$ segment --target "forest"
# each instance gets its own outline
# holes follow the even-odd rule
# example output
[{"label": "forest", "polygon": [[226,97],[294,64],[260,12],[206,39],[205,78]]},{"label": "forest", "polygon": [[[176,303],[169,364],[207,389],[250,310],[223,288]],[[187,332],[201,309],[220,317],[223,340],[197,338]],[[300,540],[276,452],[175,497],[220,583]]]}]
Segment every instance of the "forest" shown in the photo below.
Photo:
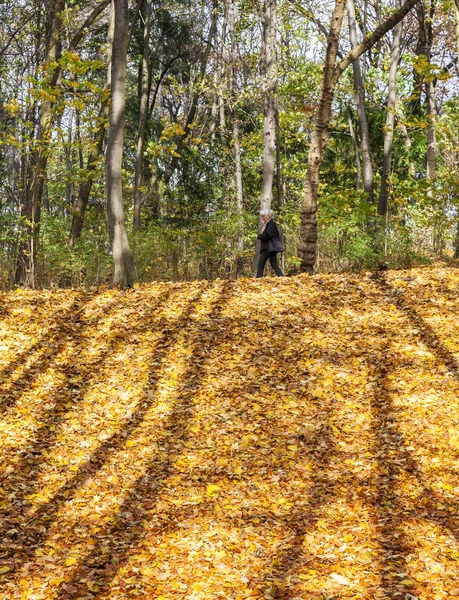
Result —
[{"label": "forest", "polygon": [[459,377],[458,268],[433,266],[409,269],[277,278],[148,283],[125,289],[100,287],[33,290],[18,288],[0,294],[0,600],[446,600],[459,597]]},{"label": "forest", "polygon": [[[0,600],[450,600],[459,597],[459,268],[459,0],[1,0],[0,17]],[[261,262],[269,257],[271,268],[259,279]]]},{"label": "forest", "polygon": [[251,277],[260,209],[273,209],[286,245],[281,264],[286,274],[400,268],[441,260],[451,262],[459,256],[458,184],[459,116],[458,80],[459,0],[264,0],[136,0],[43,0],[4,0],[0,6],[0,285],[2,289],[90,286],[112,283],[128,288],[136,282]]}]

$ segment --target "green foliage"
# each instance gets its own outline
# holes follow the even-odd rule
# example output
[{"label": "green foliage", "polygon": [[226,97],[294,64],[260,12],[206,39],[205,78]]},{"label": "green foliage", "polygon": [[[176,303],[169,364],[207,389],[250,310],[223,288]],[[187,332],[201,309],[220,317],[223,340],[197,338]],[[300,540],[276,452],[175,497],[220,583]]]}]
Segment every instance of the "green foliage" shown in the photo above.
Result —
[{"label": "green foliage", "polygon": [[[202,278],[210,279],[221,276],[235,276],[238,258],[242,259],[245,275],[250,274],[250,261],[253,251],[247,252],[246,247],[254,245],[257,222],[252,213],[245,213],[239,215],[233,208],[228,210],[218,210],[205,219],[189,219],[180,225],[167,220],[151,221],[135,238],[135,257],[139,279],[144,280],[174,280]],[[241,238],[244,243],[241,249],[238,244]]]},{"label": "green foliage", "polygon": [[321,250],[324,254],[325,262],[336,261],[342,269],[370,269],[375,267],[380,260],[380,255],[376,249],[375,236],[370,226],[375,216],[373,207],[368,204],[362,192],[346,189],[337,189],[324,184],[319,207],[318,219],[321,226],[319,230]]},{"label": "green foliage", "polygon": [[68,235],[70,224],[70,217],[54,216],[45,211],[42,217],[40,254],[37,262],[42,282],[46,286],[62,286],[99,285],[107,280],[107,275],[110,271],[112,262],[107,241],[105,218],[103,213],[90,207],[86,216],[86,227],[78,244],[75,248],[70,248],[68,244]]},{"label": "green foliage", "polygon": [[0,206],[0,237],[0,289],[8,287],[11,285],[13,278],[13,272],[16,256],[17,234],[19,226],[19,220],[17,214],[9,210],[5,210],[3,206]]}]

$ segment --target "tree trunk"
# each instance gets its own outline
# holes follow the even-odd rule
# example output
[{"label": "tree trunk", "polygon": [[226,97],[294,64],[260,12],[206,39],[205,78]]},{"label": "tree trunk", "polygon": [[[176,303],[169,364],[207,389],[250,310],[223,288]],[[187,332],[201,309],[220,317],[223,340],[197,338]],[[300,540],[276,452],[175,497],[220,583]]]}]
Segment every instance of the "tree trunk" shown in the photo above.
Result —
[{"label": "tree trunk", "polygon": [[427,145],[426,168],[426,177],[429,182],[434,178],[435,174],[436,141],[435,125],[436,119],[435,87],[433,81],[425,82],[427,111]]},{"label": "tree trunk", "polygon": [[260,206],[260,210],[270,209],[272,202],[272,192],[274,176],[276,144],[276,101],[278,77],[277,66],[277,52],[276,35],[277,31],[276,20],[276,0],[265,0],[264,21],[264,49],[263,62],[265,70],[263,136],[264,143],[263,148],[263,177]]},{"label": "tree trunk", "polygon": [[[264,105],[263,110],[263,156],[262,167],[263,171],[262,186],[260,201],[260,211],[271,209],[276,155],[276,103],[278,79],[277,58],[277,19],[276,8],[277,0],[265,0],[263,18],[263,37],[261,63],[261,69],[263,80]],[[254,274],[257,268],[260,252],[260,242],[257,238],[255,248],[255,254],[252,266]],[[259,222],[259,228],[264,224],[260,217]]]},{"label": "tree trunk", "polygon": [[220,84],[218,87],[218,97],[219,123],[220,135],[222,142],[224,142],[226,125],[224,100],[223,93],[223,85],[225,85],[228,79],[229,72],[228,65],[228,52],[226,43],[227,29],[227,24],[229,9],[228,4],[231,0],[225,0],[224,5],[224,11],[221,36],[221,56],[220,79]]},{"label": "tree trunk", "polygon": [[235,62],[236,58],[235,16],[235,0],[229,0],[228,12],[231,46],[231,59],[230,82],[233,105],[232,111],[233,125],[234,158],[235,164],[235,180],[237,207],[238,212],[242,215],[243,205],[243,188],[242,177],[241,154],[239,128],[239,121],[237,108],[235,100],[237,87]]},{"label": "tree trunk", "polygon": [[115,16],[115,26],[113,39],[111,73],[111,100],[109,116],[109,136],[106,161],[107,215],[108,229],[114,263],[114,273],[113,284],[122,286],[124,288],[132,286],[135,280],[135,270],[127,236],[124,214],[122,191],[122,165],[125,118],[125,94],[126,60],[128,25],[128,0],[112,0],[111,6]]},{"label": "tree trunk", "polygon": [[[459,0],[455,0],[454,8],[455,18],[455,23],[456,43],[456,49],[458,57],[459,58]],[[456,69],[458,76],[459,74],[459,59],[456,64]]]},{"label": "tree trunk", "polygon": [[321,94],[315,125],[310,144],[306,185],[304,198],[301,208],[300,242],[299,255],[301,259],[300,271],[312,274],[315,262],[317,247],[317,222],[316,217],[320,167],[322,162],[323,150],[327,141],[327,133],[331,112],[331,105],[337,80],[334,75],[339,39],[345,6],[343,0],[336,0],[327,41],[327,49],[323,75]]},{"label": "tree trunk", "polygon": [[[46,173],[52,125],[52,101],[45,100],[40,104],[38,130],[26,175],[24,199],[21,208],[21,220],[23,228],[23,234],[20,244],[15,274],[15,284],[33,288],[36,282],[36,260],[38,247],[43,186]],[[60,54],[60,47],[61,13],[64,8],[65,0],[57,0],[53,2],[49,2],[47,6],[47,22],[49,33],[46,46],[45,63],[48,65],[57,61]],[[58,73],[57,67],[44,70],[44,78],[48,87],[53,88],[56,84]]]},{"label": "tree trunk", "polygon": [[103,141],[105,137],[105,131],[109,108],[108,100],[104,100],[101,104],[97,121],[97,128],[92,143],[92,148],[87,161],[86,173],[85,180],[80,183],[72,212],[72,219],[68,243],[71,248],[75,247],[81,235],[83,227],[85,214],[95,176],[99,158],[102,152]]},{"label": "tree trunk", "polygon": [[[427,142],[426,165],[426,180],[432,180],[435,174],[435,163],[436,147],[435,124],[436,109],[435,100],[435,85],[433,81],[425,81],[421,73],[418,83],[420,96],[423,80],[425,85],[427,116]],[[422,0],[417,8],[419,24],[419,30],[418,49],[419,55],[423,55],[430,63],[433,38],[433,19],[435,11],[435,0],[429,3],[424,0]],[[432,190],[429,190],[429,195],[432,195]]]},{"label": "tree trunk", "polygon": [[[371,153],[368,126],[366,111],[364,83],[360,65],[360,58],[353,62],[354,95],[357,112],[362,152],[363,174],[363,186],[369,202],[373,204],[374,200],[373,169],[371,159]],[[347,6],[351,47],[354,48],[358,46],[357,35],[357,28],[355,12],[354,0],[347,0]]]},{"label": "tree trunk", "polygon": [[344,12],[344,4],[342,0],[336,0],[335,6],[327,42],[327,52],[323,77],[322,87],[315,127],[310,144],[305,194],[301,209],[300,241],[299,254],[301,259],[300,270],[309,274],[313,273],[317,250],[317,199],[321,164],[325,145],[327,140],[327,133],[333,96],[337,81],[346,68],[362,54],[373,46],[390,30],[397,25],[419,0],[406,0],[402,8],[392,14],[370,34],[366,36],[363,42],[353,49],[335,66],[340,29]]},{"label": "tree trunk", "polygon": [[[237,87],[235,62],[236,56],[235,17],[235,0],[229,0],[228,11],[228,17],[231,46],[231,62],[230,79],[232,108],[231,113],[233,125],[234,165],[234,171],[236,194],[236,207],[238,215],[242,217],[243,209],[243,190],[240,141],[238,109],[236,103],[236,93]],[[237,241],[237,249],[238,253],[236,269],[236,276],[238,276],[242,269],[242,259],[241,255],[244,247],[243,232],[241,231]]]},{"label": "tree trunk", "polygon": [[351,111],[348,106],[346,109],[350,134],[354,147],[356,167],[356,190],[359,190],[361,187],[361,165],[360,160],[359,149],[357,140],[352,119]]},{"label": "tree trunk", "polygon": [[215,142],[216,132],[217,112],[218,104],[217,106],[218,96],[217,94],[218,90],[218,69],[217,66],[214,70],[213,77],[212,103],[211,110],[211,120],[210,129],[212,144]]},{"label": "tree trunk", "polygon": [[106,95],[101,102],[96,125],[96,129],[92,143],[92,147],[87,161],[86,174],[85,180],[80,183],[77,197],[72,212],[72,219],[68,243],[71,248],[75,247],[81,235],[84,222],[85,213],[89,199],[99,158],[101,156],[107,121],[109,116],[109,92],[111,88],[111,70],[113,41],[115,24],[114,19],[114,12],[112,9],[110,12],[107,39],[107,69],[105,89]]},{"label": "tree trunk", "polygon": [[145,10],[144,23],[142,69],[140,91],[140,107],[138,137],[135,164],[135,181],[134,204],[134,212],[133,219],[134,233],[140,229],[141,205],[141,188],[143,181],[143,157],[145,141],[146,124],[149,100],[150,59],[149,61],[150,44],[149,42],[150,34],[152,9],[151,4],[151,0],[145,0],[144,4]]},{"label": "tree trunk", "polygon": [[[391,51],[391,61],[389,75],[389,85],[387,107],[386,122],[384,130],[384,139],[383,162],[381,186],[378,210],[378,215],[386,215],[388,208],[389,182],[388,180],[391,168],[391,161],[393,142],[395,115],[397,99],[396,90],[396,79],[400,55],[400,45],[402,36],[403,26],[401,21],[394,29],[394,34]],[[399,0],[398,7],[401,5]]]},{"label": "tree trunk", "polygon": [[[398,126],[402,135],[405,148],[409,155],[411,152],[412,144],[410,136],[407,127],[405,123],[405,118],[403,110],[403,106],[401,100],[397,95],[396,103],[395,112],[398,119]],[[410,176],[414,178],[416,174],[416,169],[413,161],[410,156],[409,161],[409,172]]]},{"label": "tree trunk", "polygon": [[69,121],[67,135],[67,143],[62,139],[64,149],[66,168],[66,211],[71,209],[75,201],[75,185],[73,179],[73,159],[72,155],[73,139],[72,135],[73,131],[73,117],[75,112],[75,108],[73,108],[69,116]]},{"label": "tree trunk", "polygon": [[456,232],[454,244],[454,259],[457,260],[459,259],[459,219],[456,224]]},{"label": "tree trunk", "polygon": [[283,191],[282,186],[282,171],[281,152],[280,139],[281,133],[280,129],[279,108],[279,100],[276,96],[275,107],[275,125],[276,137],[275,141],[276,149],[276,181],[277,199],[279,211],[281,210],[284,203]]},{"label": "tree trunk", "polygon": [[[455,0],[454,8],[455,16],[456,45],[458,57],[459,57],[459,0]],[[459,220],[456,226],[456,233],[454,249],[454,257],[456,260],[459,259]],[[459,75],[459,60],[456,66],[456,70]]]},{"label": "tree trunk", "polygon": [[[421,112],[421,103],[422,87],[424,79],[424,74],[417,69],[413,67],[413,82],[414,80],[413,90],[410,96],[409,106],[410,106],[409,112],[414,115],[420,116]],[[425,17],[425,11],[424,0],[422,0],[416,8],[418,24],[418,36],[415,50],[415,54],[418,58],[422,54],[426,55],[426,46],[427,42],[426,38]]]},{"label": "tree trunk", "polygon": [[239,214],[242,214],[243,206],[243,190],[242,175],[241,156],[241,152],[239,130],[239,123],[237,109],[233,108],[233,134],[234,150],[235,172],[236,197],[237,203],[237,209]]}]

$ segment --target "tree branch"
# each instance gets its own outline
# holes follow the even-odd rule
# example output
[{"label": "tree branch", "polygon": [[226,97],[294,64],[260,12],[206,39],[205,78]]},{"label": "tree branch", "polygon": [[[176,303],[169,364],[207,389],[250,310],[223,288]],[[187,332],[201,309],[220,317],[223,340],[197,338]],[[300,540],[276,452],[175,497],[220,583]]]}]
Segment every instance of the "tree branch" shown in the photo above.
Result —
[{"label": "tree branch", "polygon": [[[364,41],[347,54],[338,64],[335,68],[335,80],[339,79],[341,75],[347,67],[375,44],[389,31],[395,27],[411,10],[420,0],[406,0],[403,6],[389,17],[370,34],[366,37]],[[455,0],[455,2],[459,2],[459,0]]]},{"label": "tree branch", "polygon": [[70,42],[68,50],[71,52],[75,49],[81,40],[85,32],[90,26],[109,4],[111,0],[102,0],[102,2],[94,9],[74,35]]},{"label": "tree branch", "polygon": [[[138,0],[132,19],[132,21],[129,29],[128,38],[128,48],[130,45],[131,39],[133,34],[134,28],[136,24],[142,2],[142,0]],[[149,1],[151,0],[147,0],[147,2]]]},{"label": "tree branch", "polygon": [[17,34],[21,31],[24,26],[37,14],[36,11],[26,19],[10,36],[10,37],[6,43],[6,44],[0,51],[0,56],[2,56],[7,50]]},{"label": "tree branch", "polygon": [[[318,29],[326,39],[328,36],[328,31],[327,29],[320,20],[320,19],[315,16],[313,11],[308,8],[303,6],[299,4],[294,0],[289,0],[292,5],[301,16],[305,17],[314,23]],[[338,49],[338,56],[342,59],[342,54]]]},{"label": "tree branch", "polygon": [[156,86],[152,101],[149,110],[150,115],[153,110],[156,100],[160,84],[170,68],[171,68],[175,61],[187,55],[184,54],[179,54],[169,61],[164,68],[161,73]]}]

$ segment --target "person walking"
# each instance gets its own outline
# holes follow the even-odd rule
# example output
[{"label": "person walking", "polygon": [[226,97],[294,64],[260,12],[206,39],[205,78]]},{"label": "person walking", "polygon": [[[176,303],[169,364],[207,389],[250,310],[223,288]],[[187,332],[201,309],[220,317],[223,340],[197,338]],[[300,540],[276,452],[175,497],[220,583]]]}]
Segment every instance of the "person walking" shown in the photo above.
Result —
[{"label": "person walking", "polygon": [[264,223],[263,227],[257,237],[261,242],[260,255],[256,277],[258,278],[263,276],[265,266],[268,259],[274,271],[277,276],[283,276],[283,273],[277,262],[277,254],[284,251],[282,240],[276,224],[273,219],[274,215],[273,211],[269,209],[265,209],[260,212],[260,215]]}]

